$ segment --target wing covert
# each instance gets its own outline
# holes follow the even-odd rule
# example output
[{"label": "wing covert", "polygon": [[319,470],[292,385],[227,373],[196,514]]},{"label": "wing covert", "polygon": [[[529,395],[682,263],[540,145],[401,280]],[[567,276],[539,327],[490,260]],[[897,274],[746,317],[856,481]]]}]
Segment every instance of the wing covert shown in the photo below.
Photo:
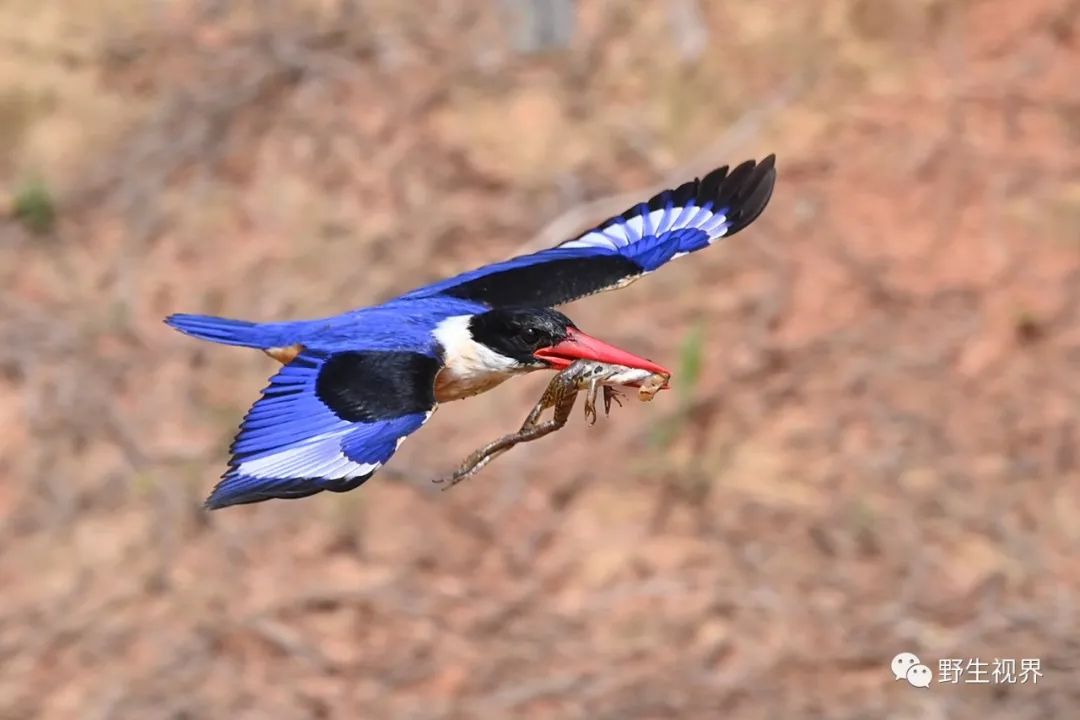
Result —
[{"label": "wing covert", "polygon": [[434,378],[440,366],[438,359],[421,353],[396,351],[320,352],[307,349],[280,369],[246,416],[230,449],[232,457],[227,471],[205,503],[211,509],[275,498],[300,498],[324,491],[344,492],[356,488],[392,457],[400,443],[424,424],[435,407]]}]

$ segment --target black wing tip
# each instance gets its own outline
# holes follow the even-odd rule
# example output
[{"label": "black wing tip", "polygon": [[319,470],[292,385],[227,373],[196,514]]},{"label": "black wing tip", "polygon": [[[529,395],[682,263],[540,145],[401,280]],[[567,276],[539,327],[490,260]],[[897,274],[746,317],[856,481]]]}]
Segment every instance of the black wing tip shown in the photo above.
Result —
[{"label": "black wing tip", "polygon": [[308,497],[324,491],[324,487],[307,491],[290,493],[286,492],[260,492],[238,493],[228,488],[220,488],[220,484],[210,494],[203,503],[204,510],[215,511],[230,507],[249,505],[272,500],[290,500]]},{"label": "black wing tip", "polygon": [[207,511],[216,511],[235,504],[231,502],[220,499],[212,492],[205,500],[202,507]]},{"label": "black wing tip", "polygon": [[748,226],[761,215],[771,199],[777,175],[774,153],[759,161],[747,160],[728,172],[727,166],[717,169],[705,177],[700,184],[699,202],[713,202],[715,208],[726,208],[728,227],[726,236],[733,235]]},{"label": "black wing tip", "polygon": [[[727,208],[728,224],[727,236],[732,235],[752,223],[764,210],[770,201],[776,178],[775,154],[769,154],[760,161],[748,160],[732,168],[727,165],[720,166],[705,175],[653,196],[647,203],[650,211],[660,209],[670,202],[677,204],[694,201],[698,206],[711,201],[714,208]],[[619,216],[605,223],[604,227],[621,219],[628,220],[639,212],[640,205],[631,208]]]},{"label": "black wing tip", "polygon": [[204,509],[211,511],[233,506],[253,504],[271,500],[292,500],[306,498],[325,491],[343,493],[356,489],[374,475],[375,470],[359,476],[337,480],[328,480],[320,478],[269,478],[266,486],[238,487],[233,483],[244,478],[236,475],[230,469],[213,489],[203,504]]}]

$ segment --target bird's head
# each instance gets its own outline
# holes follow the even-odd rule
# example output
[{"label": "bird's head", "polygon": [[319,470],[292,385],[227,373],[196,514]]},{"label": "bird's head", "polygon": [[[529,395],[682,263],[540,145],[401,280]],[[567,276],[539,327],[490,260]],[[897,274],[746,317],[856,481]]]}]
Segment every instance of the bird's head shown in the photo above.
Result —
[{"label": "bird's head", "polygon": [[606,343],[583,332],[565,315],[550,308],[519,308],[499,308],[471,316],[468,323],[468,330],[472,340],[491,353],[508,372],[523,372],[540,369],[564,369],[580,358],[671,375],[669,371],[652,362]]}]

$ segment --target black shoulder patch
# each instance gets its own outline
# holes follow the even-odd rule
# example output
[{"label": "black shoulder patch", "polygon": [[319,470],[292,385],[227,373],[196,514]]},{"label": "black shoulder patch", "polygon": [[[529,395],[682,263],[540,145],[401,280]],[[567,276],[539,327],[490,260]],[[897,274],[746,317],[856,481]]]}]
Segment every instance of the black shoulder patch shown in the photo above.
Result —
[{"label": "black shoulder patch", "polygon": [[317,397],[341,419],[352,422],[368,422],[398,417],[408,414],[429,411],[435,406],[434,379],[441,365],[436,358],[412,351],[350,351],[331,354],[323,365],[316,380],[315,389]]},{"label": "black shoulder patch", "polygon": [[475,278],[447,290],[445,294],[462,299],[481,302],[493,307],[524,306],[544,307],[562,304],[610,288],[623,280],[643,273],[643,268],[635,262],[620,255],[600,255],[583,258],[563,258],[506,270]]}]

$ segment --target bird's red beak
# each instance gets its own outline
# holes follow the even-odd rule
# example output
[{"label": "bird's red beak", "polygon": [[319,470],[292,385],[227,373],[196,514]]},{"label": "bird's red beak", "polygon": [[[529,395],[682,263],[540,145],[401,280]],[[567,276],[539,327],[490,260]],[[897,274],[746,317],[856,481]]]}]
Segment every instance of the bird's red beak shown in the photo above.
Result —
[{"label": "bird's red beak", "polygon": [[552,346],[535,351],[534,356],[550,364],[554,369],[561,370],[567,367],[579,359],[593,360],[605,363],[624,366],[670,376],[670,371],[646,359],[627,352],[588,335],[575,328],[568,328],[568,335],[564,340]]}]

